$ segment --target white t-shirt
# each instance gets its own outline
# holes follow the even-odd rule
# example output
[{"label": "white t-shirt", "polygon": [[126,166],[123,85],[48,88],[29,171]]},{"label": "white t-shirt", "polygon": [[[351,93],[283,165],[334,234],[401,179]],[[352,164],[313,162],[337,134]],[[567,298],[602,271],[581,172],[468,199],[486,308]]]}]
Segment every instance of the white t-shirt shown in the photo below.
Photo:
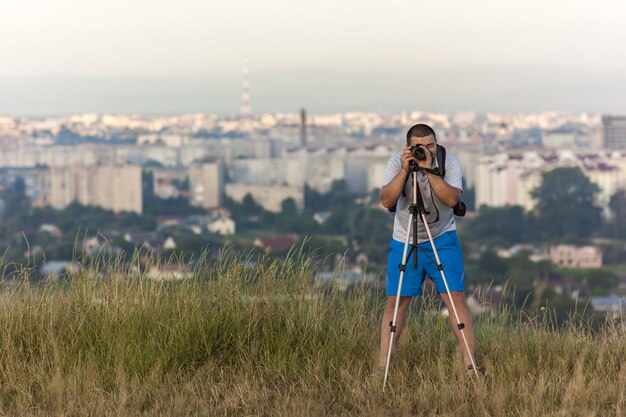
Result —
[{"label": "white t-shirt", "polygon": [[[431,190],[426,174],[418,170],[417,177],[425,207],[427,220],[433,239],[448,231],[456,229],[453,209],[443,204]],[[401,194],[397,204],[394,218],[393,239],[404,243],[408,230],[411,235],[408,242],[413,244],[413,238],[409,223],[410,214],[408,209],[412,202],[413,196],[412,176],[410,172],[405,187],[405,197]],[[444,181],[451,186],[462,190],[462,172],[460,160],[454,155],[448,153],[446,156]],[[383,186],[392,181],[401,170],[401,151],[391,156],[387,164],[383,182]],[[420,216],[418,224],[418,243],[428,241],[428,237]],[[434,160],[434,167],[436,167],[436,160]]]}]

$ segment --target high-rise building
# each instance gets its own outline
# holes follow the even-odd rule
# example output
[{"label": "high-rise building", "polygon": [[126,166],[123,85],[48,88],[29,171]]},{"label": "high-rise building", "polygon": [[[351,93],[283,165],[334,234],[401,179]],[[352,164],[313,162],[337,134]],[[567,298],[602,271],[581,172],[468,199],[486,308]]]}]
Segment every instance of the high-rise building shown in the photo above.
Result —
[{"label": "high-rise building", "polygon": [[29,199],[33,207],[41,207],[50,204],[51,186],[50,170],[46,167],[37,167],[33,168],[0,168],[0,191],[15,185],[18,178],[23,181],[25,194]]},{"label": "high-rise building", "polygon": [[97,166],[94,182],[93,200],[95,205],[112,210],[117,213],[124,211],[142,213],[142,171],[140,166],[132,165],[122,165],[120,166],[110,165]]},{"label": "high-rise building", "polygon": [[207,208],[213,208],[221,206],[223,201],[224,187],[224,181],[223,168],[221,162],[217,162],[203,163],[192,165],[189,169],[190,203],[195,206]]},{"label": "high-rise building", "polygon": [[603,116],[602,120],[604,128],[604,146],[608,149],[626,149],[626,116]]},{"label": "high-rise building", "polygon": [[97,206],[117,212],[128,211],[142,214],[142,192],[141,167],[132,165],[96,165],[92,166],[72,165],[72,166],[51,168],[51,195],[50,202],[52,207],[61,209],[74,202],[86,205]]},{"label": "high-rise building", "polygon": [[282,210],[282,205],[283,201],[290,198],[294,200],[296,205],[297,209],[302,210],[304,206],[304,191],[303,187],[290,186],[286,185],[262,185],[234,183],[229,183],[226,187],[225,192],[228,197],[239,203],[243,203],[248,194],[253,198],[255,202],[261,206],[266,210],[275,213],[280,213]]}]

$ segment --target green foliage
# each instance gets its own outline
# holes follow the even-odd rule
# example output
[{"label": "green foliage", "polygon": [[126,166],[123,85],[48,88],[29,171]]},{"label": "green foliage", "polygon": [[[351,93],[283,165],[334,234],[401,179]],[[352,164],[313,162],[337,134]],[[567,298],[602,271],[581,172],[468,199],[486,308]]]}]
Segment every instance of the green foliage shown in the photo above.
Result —
[{"label": "green foliage", "polygon": [[326,194],[321,193],[305,184],[304,189],[304,200],[305,210],[312,214],[318,212],[327,210],[329,207]]},{"label": "green foliage", "polygon": [[472,219],[468,219],[463,222],[462,229],[463,236],[470,239],[503,244],[508,245],[523,242],[525,238],[526,227],[526,220],[523,208],[519,206],[491,207],[487,206],[481,206],[478,216]]},{"label": "green foliage", "polygon": [[295,200],[292,198],[284,199],[281,205],[281,222],[286,230],[292,230],[297,231],[299,228],[299,215]]},{"label": "green foliage", "polygon": [[[154,193],[154,184],[152,171],[142,171],[142,184],[143,212],[144,216],[150,217],[170,215],[182,216],[198,214],[205,214],[206,210],[200,207],[191,206],[188,200],[182,197],[165,199],[157,197]],[[158,164],[155,160],[154,162]]]},{"label": "green foliage", "polygon": [[604,265],[612,265],[621,264],[626,261],[626,243],[613,243],[611,244],[602,245],[602,257]]},{"label": "green foliage", "polygon": [[590,237],[602,223],[601,210],[595,203],[595,196],[599,191],[599,187],[593,183],[577,168],[557,168],[543,174],[541,185],[530,194],[537,200],[535,212],[538,222],[538,228],[543,238],[553,241],[561,240],[565,237]]},{"label": "green foliage", "polygon": [[9,230],[9,234],[14,233],[18,227],[19,223],[23,220],[24,216],[28,211],[30,204],[28,197],[25,194],[25,184],[23,179],[18,176],[13,183],[0,192],[0,197],[4,202],[4,209],[1,214],[4,220],[9,219],[9,224],[6,226]]},{"label": "green foliage", "polygon": [[479,276],[482,282],[490,282],[492,281],[497,284],[505,283],[507,278],[508,266],[506,260],[501,258],[492,250],[486,250],[481,256],[478,262],[479,272],[480,270]]},{"label": "green foliage", "polygon": [[359,242],[365,244],[370,244],[385,245],[389,240],[391,235],[392,225],[390,220],[391,216],[387,213],[380,210],[361,205],[353,208],[351,216],[346,219],[348,230],[348,234]]},{"label": "green foliage", "polygon": [[475,187],[467,187],[465,183],[465,180],[463,180],[463,191],[461,197],[461,199],[464,203],[465,204],[468,211],[473,211],[476,209],[475,206],[475,195],[476,191]]},{"label": "green foliage", "polygon": [[142,192],[143,198],[150,197],[154,196],[154,177],[152,172],[143,170],[142,173]]},{"label": "green foliage", "polygon": [[608,295],[615,287],[619,281],[619,278],[617,274],[607,269],[603,268],[599,269],[569,270],[566,271],[568,275],[575,277],[585,284],[590,290],[592,295]]},{"label": "green foliage", "polygon": [[626,190],[619,190],[610,198],[609,206],[611,213],[611,217],[607,222],[605,228],[605,236],[623,239],[626,235]]},{"label": "green foliage", "polygon": [[[293,199],[287,199],[282,202],[282,211],[278,214],[270,213],[263,209],[248,193],[241,204],[237,203],[230,199],[226,199],[226,205],[231,211],[240,231],[248,231],[257,229],[270,230],[275,233],[299,233],[305,235],[344,235],[360,244],[365,246],[378,245],[389,240],[392,228],[391,218],[386,212],[361,204],[357,204],[354,197],[348,191],[344,181],[335,181],[328,193],[320,193],[305,185],[305,210],[299,211]],[[314,213],[330,212],[329,217],[323,224],[319,224],[313,220]],[[378,259],[381,257],[375,256],[371,259]]]},{"label": "green foliage", "polygon": [[346,247],[342,240],[332,237],[325,237],[317,235],[319,236],[306,236],[299,239],[295,246],[298,247],[302,247],[304,252],[324,262],[330,263],[331,259],[330,258],[338,254],[341,255],[346,251]]},{"label": "green foliage", "polygon": [[207,214],[207,210],[201,207],[192,206],[186,198],[181,197],[164,199],[154,196],[148,196],[143,198],[143,215],[149,217],[173,215],[174,216],[181,216]]}]

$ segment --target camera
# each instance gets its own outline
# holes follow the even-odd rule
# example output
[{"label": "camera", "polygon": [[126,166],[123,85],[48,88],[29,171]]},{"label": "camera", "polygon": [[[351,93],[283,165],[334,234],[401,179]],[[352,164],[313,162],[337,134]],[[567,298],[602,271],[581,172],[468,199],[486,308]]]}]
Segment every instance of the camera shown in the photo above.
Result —
[{"label": "camera", "polygon": [[422,160],[426,159],[426,151],[422,146],[418,145],[413,145],[415,146],[411,146],[410,151],[411,149],[411,154],[418,160]]}]

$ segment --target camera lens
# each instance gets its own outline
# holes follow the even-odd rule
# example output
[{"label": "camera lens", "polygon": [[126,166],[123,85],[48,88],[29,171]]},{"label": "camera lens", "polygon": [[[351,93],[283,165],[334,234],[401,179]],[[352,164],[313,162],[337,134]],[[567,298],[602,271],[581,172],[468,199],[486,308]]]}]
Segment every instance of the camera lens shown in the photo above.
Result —
[{"label": "camera lens", "polygon": [[416,145],[411,148],[411,152],[414,157],[418,160],[422,160],[426,159],[426,151],[423,147]]}]

